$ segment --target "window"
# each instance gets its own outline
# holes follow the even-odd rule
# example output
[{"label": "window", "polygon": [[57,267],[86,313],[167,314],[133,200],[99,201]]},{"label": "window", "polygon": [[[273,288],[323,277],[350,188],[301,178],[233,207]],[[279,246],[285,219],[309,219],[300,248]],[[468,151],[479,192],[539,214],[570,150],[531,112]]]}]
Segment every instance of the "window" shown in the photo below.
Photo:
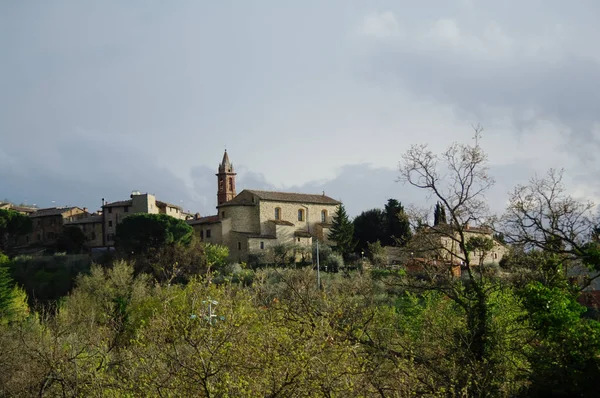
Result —
[{"label": "window", "polygon": [[223,179],[220,179],[219,182],[219,191],[222,192],[224,187],[223,186],[224,182]]},{"label": "window", "polygon": [[321,213],[321,222],[325,223],[327,220],[327,210],[322,210]]},{"label": "window", "polygon": [[112,207],[109,207],[108,209],[108,213],[112,213]]},{"label": "window", "polygon": [[129,206],[125,206],[124,208],[124,212],[127,213],[128,213],[129,209]]},{"label": "window", "polygon": [[241,250],[241,242],[238,241],[238,250]]},{"label": "window", "polygon": [[264,250],[264,242],[261,241],[260,244],[260,249],[263,250]]},{"label": "window", "polygon": [[232,191],[233,189],[233,179],[231,176],[229,179],[229,190]]},{"label": "window", "polygon": [[498,256],[497,253],[494,253],[494,259],[497,259]]},{"label": "window", "polygon": [[109,241],[113,241],[114,239],[114,234],[110,233],[112,234],[108,234],[107,236],[107,240]]},{"label": "window", "polygon": [[113,226],[113,221],[111,220],[108,221],[108,226],[111,227]]},{"label": "window", "polygon": [[94,240],[96,239],[96,234],[97,233],[93,232],[91,234],[91,239]]},{"label": "window", "polygon": [[212,230],[208,229],[206,231],[206,238],[211,238],[211,231]]},{"label": "window", "polygon": [[298,209],[298,221],[304,221],[304,209]]},{"label": "window", "polygon": [[279,220],[281,217],[281,208],[277,207],[276,209],[275,207],[275,215],[274,213],[275,220]]},{"label": "window", "polygon": [[204,231],[202,230],[201,229],[200,234],[201,239],[205,238],[204,237]]},{"label": "window", "polygon": [[297,238],[297,241],[300,242],[301,240],[301,238]]},{"label": "window", "polygon": [[222,218],[225,218],[225,213],[223,210],[222,214]]}]

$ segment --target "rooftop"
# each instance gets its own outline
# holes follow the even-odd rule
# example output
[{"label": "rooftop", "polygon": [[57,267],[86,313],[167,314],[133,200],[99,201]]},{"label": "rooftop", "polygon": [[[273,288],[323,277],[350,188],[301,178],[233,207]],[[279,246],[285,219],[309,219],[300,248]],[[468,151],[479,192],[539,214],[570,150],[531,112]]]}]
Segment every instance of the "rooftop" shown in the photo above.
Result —
[{"label": "rooftop", "polygon": [[222,206],[239,205],[251,205],[252,203],[247,200],[242,193],[247,192],[253,195],[264,201],[286,202],[297,203],[313,204],[334,205],[338,205],[342,203],[326,195],[283,192],[252,190],[244,190],[237,196],[231,200],[221,205]]},{"label": "rooftop", "polygon": [[70,207],[59,207],[39,209],[35,212],[30,215],[31,218],[34,218],[50,216],[58,216],[63,214],[64,213],[74,209],[80,209],[77,207],[74,206]]},{"label": "rooftop", "polygon": [[210,215],[212,216],[207,216],[198,218],[196,219],[186,220],[186,222],[190,225],[194,225],[208,223],[212,223],[219,222],[220,220],[218,215]]},{"label": "rooftop", "polygon": [[65,222],[65,225],[80,224],[101,223],[102,223],[103,219],[104,218],[100,215],[93,215],[95,216],[91,216],[74,220],[72,221]]}]

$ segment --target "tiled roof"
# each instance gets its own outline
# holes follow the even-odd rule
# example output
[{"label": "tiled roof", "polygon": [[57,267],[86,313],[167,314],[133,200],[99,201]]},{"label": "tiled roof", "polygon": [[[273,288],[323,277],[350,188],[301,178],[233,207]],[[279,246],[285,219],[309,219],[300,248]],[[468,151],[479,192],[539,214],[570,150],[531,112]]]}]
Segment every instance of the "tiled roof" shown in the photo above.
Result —
[{"label": "tiled roof", "polygon": [[268,220],[271,222],[277,225],[283,225],[290,226],[294,226],[294,224],[292,222],[283,220]]},{"label": "tiled roof", "polygon": [[269,235],[251,234],[247,234],[247,237],[250,239],[254,238],[257,239],[277,239],[277,237],[273,235]]},{"label": "tiled roof", "polygon": [[268,201],[282,202],[301,203],[313,204],[336,205],[342,203],[330,197],[324,195],[282,192],[269,191],[245,190],[231,200],[219,206],[246,205],[256,205],[248,199],[247,195],[242,195],[246,192],[256,196],[261,200]]},{"label": "tiled roof", "polygon": [[219,222],[220,220],[218,215],[210,215],[212,216],[207,216],[196,219],[186,220],[186,222],[190,225],[194,225],[208,223],[212,223]]},{"label": "tiled roof", "polygon": [[57,216],[69,211],[73,209],[78,209],[78,207],[68,207],[58,208],[54,207],[56,208],[50,208],[40,209],[30,215],[31,218],[43,217],[48,216]]},{"label": "tiled roof", "polygon": [[131,200],[119,201],[113,202],[104,204],[103,207],[116,207],[131,206],[132,204],[132,200],[130,199]]},{"label": "tiled roof", "polygon": [[94,215],[96,216],[91,216],[74,220],[73,221],[65,222],[65,225],[80,224],[101,223],[102,223],[103,219],[104,218],[100,215]]},{"label": "tiled roof", "polygon": [[257,196],[262,200],[268,201],[291,202],[336,205],[342,203],[332,198],[324,195],[314,194],[293,193],[285,192],[265,191],[249,190],[247,191]]}]

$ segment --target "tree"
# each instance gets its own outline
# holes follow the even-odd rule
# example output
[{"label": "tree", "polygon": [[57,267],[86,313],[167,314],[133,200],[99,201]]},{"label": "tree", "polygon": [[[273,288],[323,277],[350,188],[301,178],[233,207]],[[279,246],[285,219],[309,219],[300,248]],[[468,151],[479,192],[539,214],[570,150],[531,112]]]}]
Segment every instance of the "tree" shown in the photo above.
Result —
[{"label": "tree", "polygon": [[[422,238],[426,239],[442,258],[449,257],[453,264],[457,261],[461,262],[465,271],[465,281],[442,275],[424,289],[435,289],[441,291],[457,304],[464,312],[466,324],[470,334],[464,346],[466,361],[475,364],[475,373],[471,377],[478,378],[479,388],[484,387],[488,394],[492,394],[497,385],[495,380],[487,378],[486,374],[494,373],[507,363],[497,361],[497,354],[500,347],[491,326],[492,317],[490,303],[490,297],[495,291],[483,275],[483,265],[471,263],[469,237],[466,232],[470,223],[480,223],[490,218],[489,212],[485,199],[485,194],[495,181],[488,175],[487,157],[480,145],[482,129],[478,126],[475,130],[473,145],[453,143],[440,155],[436,155],[424,145],[414,145],[404,154],[400,168],[400,180],[417,188],[426,190],[447,210],[448,224],[427,228],[422,234]],[[471,388],[469,380],[462,380],[463,388]]]},{"label": "tree", "polygon": [[87,239],[85,235],[81,229],[77,227],[73,226],[69,226],[64,228],[64,229],[57,239],[56,247],[58,251],[70,253],[78,253],[82,251],[84,247],[85,243]]},{"label": "tree", "polygon": [[435,206],[434,211],[434,226],[436,226],[440,224],[446,224],[447,222],[445,207],[438,201]]},{"label": "tree", "polygon": [[0,325],[25,318],[28,312],[27,297],[24,291],[15,284],[9,274],[9,269],[5,267],[9,261],[7,256],[6,256],[0,252]]},{"label": "tree", "polygon": [[380,209],[372,209],[363,212],[353,220],[354,228],[354,238],[357,243],[356,250],[363,251],[367,248],[367,244],[386,240],[388,230],[389,230],[385,213]]},{"label": "tree", "polygon": [[386,227],[385,232],[385,236],[380,242],[385,246],[405,245],[410,239],[412,235],[409,220],[401,203],[395,199],[389,199],[385,207],[384,211]]},{"label": "tree", "polygon": [[120,251],[127,254],[146,254],[169,245],[178,244],[188,245],[192,241],[193,233],[193,228],[184,221],[164,214],[134,214],[124,219],[121,223],[117,225],[115,244]]},{"label": "tree", "polygon": [[354,224],[350,221],[343,204],[340,204],[334,216],[333,223],[329,237],[330,240],[335,243],[334,251],[342,255],[343,259],[347,260],[349,255],[353,252],[356,243],[354,240]]},{"label": "tree", "polygon": [[13,210],[0,209],[0,250],[6,251],[9,245],[14,243],[17,238],[31,232],[32,228],[32,222],[30,217],[19,213]]}]

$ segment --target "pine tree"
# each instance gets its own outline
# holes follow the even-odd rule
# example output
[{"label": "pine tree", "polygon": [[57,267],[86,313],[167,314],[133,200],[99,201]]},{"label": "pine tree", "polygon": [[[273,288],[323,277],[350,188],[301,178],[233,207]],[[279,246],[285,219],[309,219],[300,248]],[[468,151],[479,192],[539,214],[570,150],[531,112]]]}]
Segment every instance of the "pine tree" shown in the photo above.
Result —
[{"label": "pine tree", "polygon": [[354,224],[350,221],[343,204],[340,204],[333,219],[333,225],[330,232],[329,239],[335,243],[334,249],[337,253],[341,254],[344,259],[347,260],[349,255],[353,252],[356,243],[354,240]]},{"label": "pine tree", "polygon": [[446,214],[445,208],[443,204],[439,202],[437,202],[434,209],[434,226],[447,223]]},{"label": "pine tree", "polygon": [[386,229],[386,237],[380,241],[385,246],[395,246],[399,244],[402,245],[406,243],[411,238],[412,234],[407,216],[401,203],[395,199],[389,199],[385,207]]}]

